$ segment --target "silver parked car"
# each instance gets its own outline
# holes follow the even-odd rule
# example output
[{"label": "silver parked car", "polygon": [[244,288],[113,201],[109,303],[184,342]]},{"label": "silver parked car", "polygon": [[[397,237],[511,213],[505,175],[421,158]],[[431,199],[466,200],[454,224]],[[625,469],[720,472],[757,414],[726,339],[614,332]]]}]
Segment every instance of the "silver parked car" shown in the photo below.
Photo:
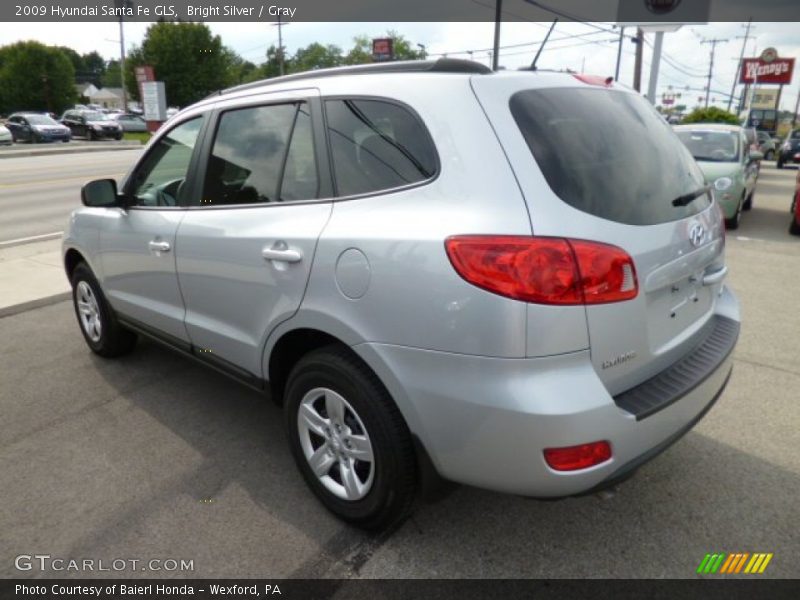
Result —
[{"label": "silver parked car", "polygon": [[147,125],[145,120],[140,116],[135,114],[119,112],[121,113],[117,113],[109,114],[109,118],[117,122],[121,127],[124,132],[147,132]]},{"label": "silver parked car", "polygon": [[78,321],[88,346],[100,356],[117,357],[133,350],[137,334],[148,336],[270,394],[284,406],[289,443],[302,475],[323,504],[340,517],[366,528],[381,527],[407,513],[420,486],[427,493],[441,479],[532,497],[565,497],[613,486],[681,437],[713,406],[729,379],[739,328],[738,301],[725,283],[723,216],[696,162],[656,111],[638,94],[599,78],[562,73],[522,71],[493,73],[477,63],[445,59],[343,68],[282,77],[226,90],[182,111],[157,133],[117,190],[114,180],[97,180],[83,187],[83,207],[73,213],[62,247]]}]

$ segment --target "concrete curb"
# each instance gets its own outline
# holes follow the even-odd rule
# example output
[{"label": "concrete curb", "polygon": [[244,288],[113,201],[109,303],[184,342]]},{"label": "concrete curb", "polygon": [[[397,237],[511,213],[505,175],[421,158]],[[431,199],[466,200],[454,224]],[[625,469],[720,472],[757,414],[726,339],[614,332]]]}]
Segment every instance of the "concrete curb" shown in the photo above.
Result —
[{"label": "concrete curb", "polygon": [[54,304],[71,298],[72,292],[65,292],[57,294],[6,307],[0,309],[0,319],[38,308]]},{"label": "concrete curb", "polygon": [[139,143],[129,143],[131,144],[108,145],[69,147],[39,148],[20,150],[0,150],[0,159],[37,156],[42,156],[64,154],[74,154],[96,152],[131,150],[143,149],[144,145]]}]

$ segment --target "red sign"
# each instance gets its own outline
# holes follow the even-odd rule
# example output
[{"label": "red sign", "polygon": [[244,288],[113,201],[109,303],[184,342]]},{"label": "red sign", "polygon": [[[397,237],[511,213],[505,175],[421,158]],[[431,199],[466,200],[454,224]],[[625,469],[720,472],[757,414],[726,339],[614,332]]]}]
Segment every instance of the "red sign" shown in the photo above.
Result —
[{"label": "red sign", "polygon": [[759,83],[760,84],[790,84],[792,80],[794,66],[795,62],[795,58],[779,58],[775,57],[771,62],[764,61],[763,58],[750,58],[742,60],[740,80],[740,83],[749,84]]},{"label": "red sign", "polygon": [[372,40],[372,56],[374,61],[382,61],[393,60],[394,56],[393,47],[393,38],[378,38]]}]

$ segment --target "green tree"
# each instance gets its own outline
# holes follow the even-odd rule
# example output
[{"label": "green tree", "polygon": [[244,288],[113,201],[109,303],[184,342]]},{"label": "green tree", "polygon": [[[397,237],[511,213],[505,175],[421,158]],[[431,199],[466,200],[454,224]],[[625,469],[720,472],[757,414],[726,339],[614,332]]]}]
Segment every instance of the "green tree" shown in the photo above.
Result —
[{"label": "green tree", "polygon": [[[86,79],[92,83],[97,87],[101,87],[102,83],[102,78],[107,68],[105,59],[96,51],[81,55],[84,71]],[[79,75],[76,71],[76,78],[80,79]]]},{"label": "green tree", "polygon": [[60,49],[47,46],[35,41],[27,41],[17,43],[0,48],[0,113],[7,113],[19,110],[34,110],[60,113],[75,101],[77,93],[74,86],[75,70],[70,58]]},{"label": "green tree", "polygon": [[315,69],[336,67],[342,65],[344,59],[341,48],[335,45],[324,45],[315,42],[303,48],[300,48],[296,51],[291,60],[291,72],[301,72]]},{"label": "green tree", "polygon": [[735,125],[739,125],[739,119],[737,115],[717,107],[711,106],[707,108],[696,108],[683,119],[682,124],[697,123],[726,123]]},{"label": "green tree", "polygon": [[122,87],[122,76],[119,61],[112,59],[106,63],[100,78],[100,87],[114,87],[118,88]]},{"label": "green tree", "polygon": [[126,85],[132,97],[138,99],[139,93],[133,69],[139,65],[152,65],[157,79],[164,82],[168,105],[186,106],[228,85],[231,79],[231,53],[223,45],[220,37],[213,35],[207,25],[202,23],[172,22],[161,21],[153,24],[148,28],[141,46],[132,49],[126,62]]}]

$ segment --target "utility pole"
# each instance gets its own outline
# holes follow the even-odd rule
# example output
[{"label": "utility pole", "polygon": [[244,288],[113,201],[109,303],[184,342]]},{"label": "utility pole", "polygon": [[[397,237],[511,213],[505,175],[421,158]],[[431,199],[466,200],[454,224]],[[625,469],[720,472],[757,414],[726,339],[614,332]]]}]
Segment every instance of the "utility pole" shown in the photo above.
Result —
[{"label": "utility pole", "polygon": [[800,110],[800,92],[799,92],[795,108],[792,119],[792,129],[794,129],[796,125],[798,113],[798,110]]},{"label": "utility pole", "polygon": [[752,19],[749,19],[746,26],[746,31],[744,36],[736,36],[736,39],[743,39],[742,47],[735,77],[734,78],[727,107],[728,113],[731,110],[733,98],[737,84],[739,79],[747,42],[750,37],[750,33],[752,26]]},{"label": "utility pole", "polygon": [[655,41],[653,49],[653,56],[651,62],[651,68],[648,91],[648,98],[655,107],[656,101],[656,88],[658,79],[661,56],[663,44],[664,32],[662,31],[657,31],[655,35]]},{"label": "utility pole", "polygon": [[492,61],[492,70],[497,72],[499,65],[499,57],[500,35],[502,12],[502,0],[495,0],[495,22]]},{"label": "utility pole", "polygon": [[125,78],[126,71],[125,66],[125,47],[124,36],[123,19],[121,16],[119,20],[120,40],[120,65],[121,75],[122,97],[122,108],[124,113],[128,112],[127,92]]},{"label": "utility pole", "polygon": [[621,60],[622,49],[623,49],[625,27],[621,25],[620,30],[620,35],[619,39],[616,65],[615,74],[615,81],[619,81],[619,76]]},{"label": "utility pole", "polygon": [[[128,109],[128,102],[125,78],[126,73],[125,64],[126,59],[125,52],[124,31],[123,22],[123,18],[120,14],[119,22],[120,42],[120,63],[123,111],[127,113]],[[133,9],[135,6],[133,0],[115,0],[115,7],[122,9]]]},{"label": "utility pole", "polygon": [[710,64],[708,76],[705,103],[705,108],[708,108],[710,96],[711,83],[713,72],[716,45],[719,43],[730,41],[726,39],[712,39],[710,40],[705,40],[700,43],[705,44],[711,44]]},{"label": "utility pole", "polygon": [[633,42],[636,44],[634,71],[634,82],[633,87],[637,92],[641,92],[641,80],[643,56],[644,34],[641,28],[637,28],[637,32]]},{"label": "utility pole", "polygon": [[280,13],[277,17],[277,22],[270,25],[278,27],[278,34],[279,42],[278,53],[279,69],[279,73],[282,77],[285,73],[284,58],[284,50],[282,40],[282,27],[290,24],[281,20]]}]

